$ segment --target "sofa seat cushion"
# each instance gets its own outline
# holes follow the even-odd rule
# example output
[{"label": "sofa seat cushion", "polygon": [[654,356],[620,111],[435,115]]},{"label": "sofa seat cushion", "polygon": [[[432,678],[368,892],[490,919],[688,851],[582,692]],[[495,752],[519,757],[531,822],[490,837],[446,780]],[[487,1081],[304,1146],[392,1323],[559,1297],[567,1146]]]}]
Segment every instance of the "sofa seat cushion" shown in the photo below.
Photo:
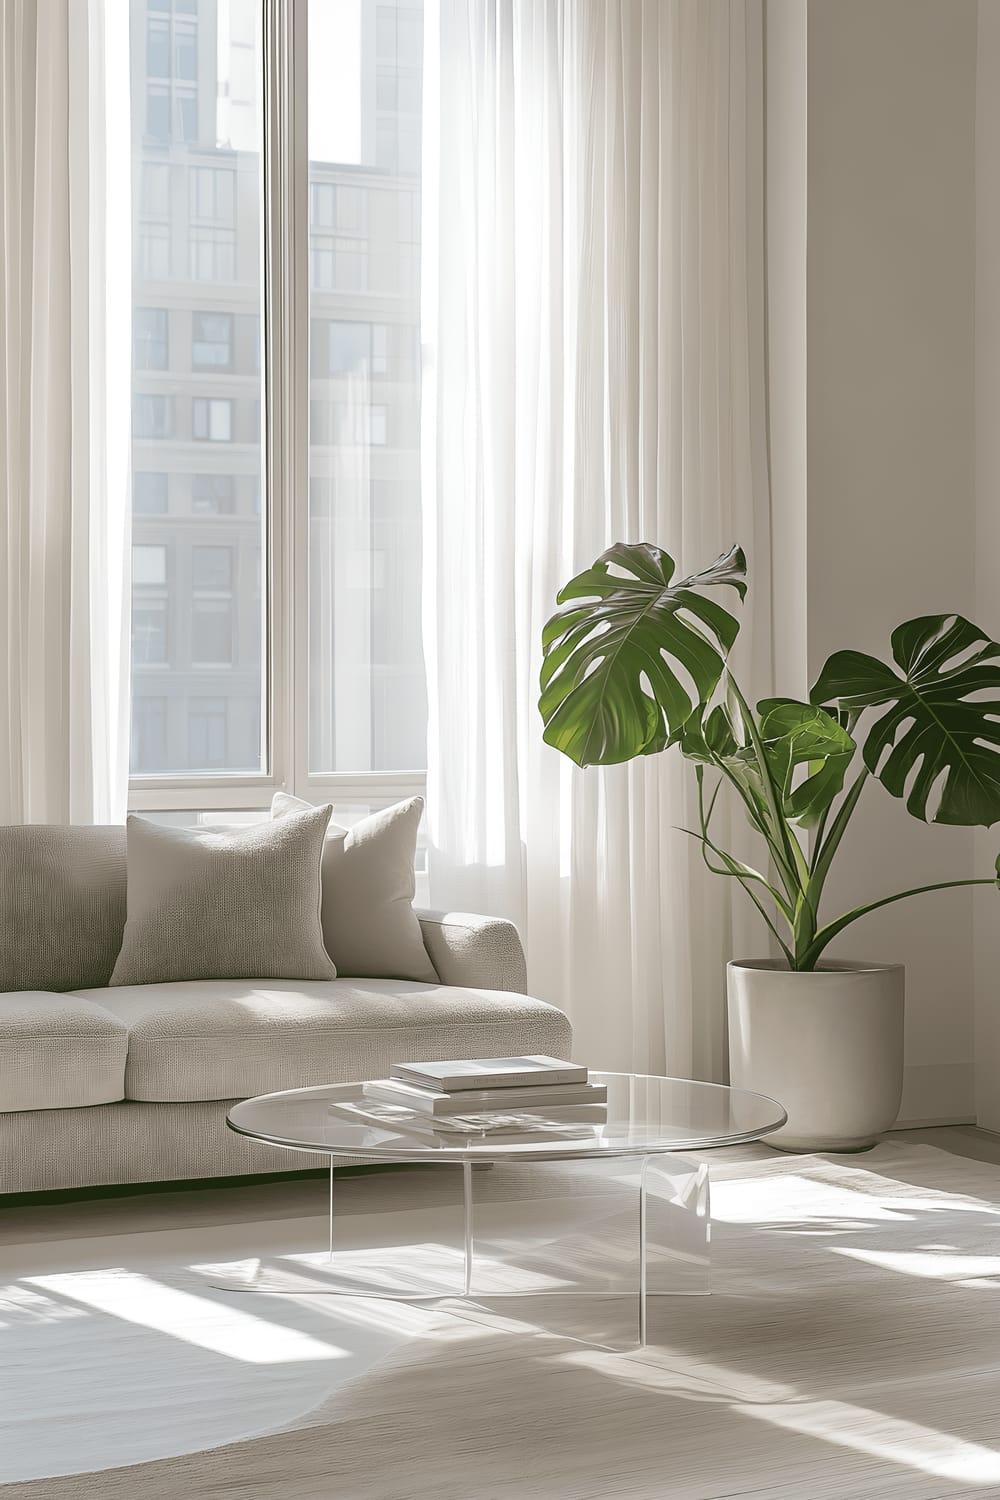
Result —
[{"label": "sofa seat cushion", "polygon": [[17,991],[0,994],[0,1112],[84,1107],[123,1099],[128,1040],[128,1026],[99,1002],[105,990],[95,990],[92,998],[45,991]]},{"label": "sofa seat cushion", "polygon": [[570,1025],[561,1011],[546,1003],[515,993],[425,984],[402,980],[339,979],[331,981],[201,981],[159,984],[80,992],[86,998],[105,1006],[129,1028],[125,1096],[136,1101],[186,1101],[237,1098],[289,1088],[384,1076],[394,1061],[529,1054],[567,1055],[571,1040]]}]

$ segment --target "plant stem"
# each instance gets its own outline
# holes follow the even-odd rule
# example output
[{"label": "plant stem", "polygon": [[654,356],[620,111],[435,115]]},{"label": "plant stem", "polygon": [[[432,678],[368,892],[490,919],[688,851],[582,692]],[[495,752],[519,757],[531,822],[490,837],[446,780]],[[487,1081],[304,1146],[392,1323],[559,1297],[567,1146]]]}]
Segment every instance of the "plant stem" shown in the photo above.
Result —
[{"label": "plant stem", "polygon": [[727,681],[740,707],[745,729],[750,738],[759,770],[772,827],[763,830],[779,873],[790,899],[797,902],[801,895],[804,881],[808,876],[808,867],[798,842],[790,832],[767,762],[762,742],[753,714],[732,673],[727,667]]},{"label": "plant stem", "polygon": [[[707,868],[713,875],[736,879],[755,906],[783,952],[790,968],[794,967],[793,954],[782,938],[780,932],[764,906],[751,887],[750,881],[756,881],[765,886],[777,904],[781,905],[779,896],[766,880],[756,872],[748,872],[749,867],[738,867],[742,864],[706,837],[688,829],[681,828],[677,830],[697,840],[701,847],[702,858]],[[706,852],[706,846],[733,868],[720,869],[711,863]]]},{"label": "plant stem", "polygon": [[721,782],[715,788],[707,813],[704,804],[704,769],[700,766],[695,769],[698,787],[700,834],[693,834],[691,830],[680,830],[698,838],[721,858],[725,859],[735,867],[741,872],[743,877],[763,885],[790,926],[793,919],[792,910],[782,893],[763,875],[744,861],[739,860],[722,849],[709,835],[710,820],[713,814]]},{"label": "plant stem", "polygon": [[825,947],[850,924],[871,912],[909,897],[938,890],[985,885],[998,886],[998,877],[980,878],[936,883],[910,889],[881,899],[852,910],[820,930],[804,954],[796,955],[797,961],[793,967],[802,970],[812,969]]}]

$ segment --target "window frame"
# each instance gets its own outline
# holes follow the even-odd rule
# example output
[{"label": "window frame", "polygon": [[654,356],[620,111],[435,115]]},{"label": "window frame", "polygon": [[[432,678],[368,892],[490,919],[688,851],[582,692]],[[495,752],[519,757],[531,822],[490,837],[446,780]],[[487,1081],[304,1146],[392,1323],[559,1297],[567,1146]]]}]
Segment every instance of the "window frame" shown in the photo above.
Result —
[{"label": "window frame", "polygon": [[288,789],[307,800],[381,805],[425,792],[426,770],[314,773],[309,768],[309,609],[291,603],[308,599],[310,336],[311,240],[308,135],[308,0],[263,0],[264,146],[262,157],[262,373],[263,472],[266,477],[265,557],[261,593],[261,638],[264,666],[261,711],[262,773],[217,771],[188,775],[137,774],[130,778],[129,807],[137,811],[249,811],[267,807],[274,791]]}]

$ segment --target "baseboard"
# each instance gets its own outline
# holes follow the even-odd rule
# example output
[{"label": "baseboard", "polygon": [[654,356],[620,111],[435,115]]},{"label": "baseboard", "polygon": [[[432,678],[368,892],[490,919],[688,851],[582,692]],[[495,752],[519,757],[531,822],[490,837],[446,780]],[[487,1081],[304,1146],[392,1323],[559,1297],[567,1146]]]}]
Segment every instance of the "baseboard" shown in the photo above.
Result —
[{"label": "baseboard", "polygon": [[904,1070],[903,1097],[895,1129],[964,1124],[974,1124],[976,1120],[974,1065],[970,1062],[926,1065],[907,1065]]}]

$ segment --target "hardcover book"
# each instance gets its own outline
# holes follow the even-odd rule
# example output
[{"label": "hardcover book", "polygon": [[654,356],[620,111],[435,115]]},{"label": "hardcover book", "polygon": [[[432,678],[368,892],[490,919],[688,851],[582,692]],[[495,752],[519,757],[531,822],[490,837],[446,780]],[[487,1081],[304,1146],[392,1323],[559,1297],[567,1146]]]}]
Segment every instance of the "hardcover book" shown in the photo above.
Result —
[{"label": "hardcover book", "polygon": [[434,1117],[452,1114],[494,1110],[558,1108],[569,1105],[604,1104],[607,1098],[607,1086],[589,1083],[577,1084],[546,1084],[534,1086],[475,1089],[446,1092],[418,1086],[397,1078],[364,1082],[365,1097],[408,1106],[417,1111]]},{"label": "hardcover book", "polygon": [[540,1055],[517,1057],[480,1059],[440,1060],[392,1065],[392,1076],[413,1084],[445,1093],[474,1089],[509,1088],[545,1084],[587,1083],[588,1069],[569,1062]]}]

